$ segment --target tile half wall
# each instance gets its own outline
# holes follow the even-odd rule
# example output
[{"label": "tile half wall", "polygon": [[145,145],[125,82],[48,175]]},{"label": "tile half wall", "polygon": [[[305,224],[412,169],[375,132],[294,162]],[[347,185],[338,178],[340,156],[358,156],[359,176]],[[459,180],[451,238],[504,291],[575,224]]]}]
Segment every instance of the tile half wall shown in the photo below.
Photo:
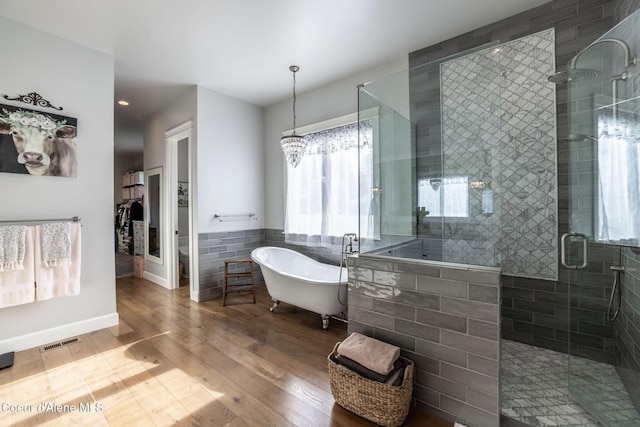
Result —
[{"label": "tile half wall", "polygon": [[499,346],[500,292],[501,277],[499,269],[437,262],[411,261],[362,255],[349,259],[349,332],[358,332],[401,347],[404,356],[414,361],[416,368],[414,396],[417,405],[446,419],[464,422],[474,426],[499,427],[500,402],[499,395]]}]

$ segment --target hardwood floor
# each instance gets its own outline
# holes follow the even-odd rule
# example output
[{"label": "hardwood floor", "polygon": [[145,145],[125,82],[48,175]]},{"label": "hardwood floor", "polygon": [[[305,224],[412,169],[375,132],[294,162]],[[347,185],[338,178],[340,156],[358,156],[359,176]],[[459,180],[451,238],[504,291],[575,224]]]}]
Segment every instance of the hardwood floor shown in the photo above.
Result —
[{"label": "hardwood floor", "polygon": [[[187,286],[170,292],[145,280],[128,277],[117,280],[117,306],[120,317],[120,325],[79,336],[80,342],[41,353],[38,348],[16,352],[14,366],[0,371],[0,424],[27,427],[38,425],[143,426],[316,426],[371,426],[375,425],[335,405],[330,389],[326,359],[336,342],[346,338],[346,325],[333,319],[327,332],[322,330],[320,316],[282,303],[273,314],[269,312],[270,300],[264,287],[257,290],[257,304],[251,304],[248,296],[228,295],[227,306],[221,307],[221,299],[200,303],[189,301]],[[412,409],[404,426],[451,427],[450,423]]]}]

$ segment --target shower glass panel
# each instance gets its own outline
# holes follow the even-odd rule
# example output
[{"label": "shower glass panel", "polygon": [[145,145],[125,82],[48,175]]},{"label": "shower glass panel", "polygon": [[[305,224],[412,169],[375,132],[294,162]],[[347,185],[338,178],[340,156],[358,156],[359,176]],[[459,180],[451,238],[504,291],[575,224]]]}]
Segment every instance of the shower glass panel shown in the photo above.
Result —
[{"label": "shower glass panel", "polygon": [[[545,80],[553,68],[554,30],[546,30],[505,44],[494,43],[420,66],[361,86],[358,93],[360,120],[374,117],[372,138],[361,132],[361,147],[373,150],[374,184],[361,185],[360,251],[380,255],[486,266],[502,266],[503,273],[527,277],[557,280],[557,249],[555,135],[555,87]],[[361,163],[370,161],[367,154],[362,156]]]},{"label": "shower glass panel", "polygon": [[360,188],[361,195],[360,250],[371,254],[416,259],[422,259],[479,265],[496,266],[501,261],[495,244],[500,237],[499,192],[496,176],[499,171],[500,159],[497,151],[500,144],[500,67],[497,52],[485,46],[473,52],[411,69],[361,86],[358,95],[360,120],[373,118],[373,134],[371,139],[361,132],[361,147],[372,147],[374,182]]},{"label": "shower glass panel", "polygon": [[360,251],[413,258],[420,253],[409,250],[416,245],[415,180],[415,146],[412,139],[409,115],[409,95],[408,72],[405,71],[360,87],[358,92],[359,114],[359,122],[369,121],[371,125],[371,132],[360,131],[360,171],[372,167],[373,181],[360,180]]},{"label": "shower glass panel", "polygon": [[[570,230],[586,236],[588,252],[585,260],[581,247],[582,243],[569,245],[565,252],[569,267],[565,271],[569,278],[569,387],[571,395],[596,419],[605,426],[640,426],[640,351],[640,300],[632,262],[640,240],[640,81],[636,55],[640,50],[640,15],[637,11],[569,61],[566,72],[555,75],[549,80],[567,84],[570,110],[567,127],[560,130],[559,150],[568,163],[569,218]],[[602,351],[593,351],[594,334],[595,330],[607,337],[602,344]],[[610,307],[594,307],[592,297],[605,298]],[[599,279],[605,280],[606,287],[595,287]],[[606,294],[599,296],[589,294],[601,290]]]}]

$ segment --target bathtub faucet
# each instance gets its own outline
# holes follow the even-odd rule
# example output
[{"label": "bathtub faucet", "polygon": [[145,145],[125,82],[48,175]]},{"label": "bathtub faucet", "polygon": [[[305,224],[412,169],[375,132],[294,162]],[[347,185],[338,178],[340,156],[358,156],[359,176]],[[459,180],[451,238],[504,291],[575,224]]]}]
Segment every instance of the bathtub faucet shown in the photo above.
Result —
[{"label": "bathtub faucet", "polygon": [[[358,241],[357,234],[355,233],[347,233],[343,235],[343,245],[345,254],[350,255],[356,253],[358,251],[353,249],[353,242],[357,242]],[[346,238],[350,239],[346,245],[344,243]]]}]

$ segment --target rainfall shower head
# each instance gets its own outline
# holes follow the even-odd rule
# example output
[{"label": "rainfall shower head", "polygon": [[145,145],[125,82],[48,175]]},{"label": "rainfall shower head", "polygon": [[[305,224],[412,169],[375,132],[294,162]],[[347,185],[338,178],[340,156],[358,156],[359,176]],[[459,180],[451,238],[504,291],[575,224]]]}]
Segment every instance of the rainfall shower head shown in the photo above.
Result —
[{"label": "rainfall shower head", "polygon": [[614,38],[606,38],[604,39],[597,40],[589,46],[584,50],[580,52],[572,59],[570,63],[569,68],[575,68],[575,64],[579,56],[587,50],[588,48],[599,44],[612,43],[622,48],[624,53],[624,67],[628,68],[632,65],[636,65],[638,62],[638,55],[632,55],[629,47],[627,43],[622,40]]},{"label": "rainfall shower head", "polygon": [[598,70],[590,69],[572,69],[570,70],[560,71],[555,74],[548,77],[548,81],[557,84],[562,84],[567,83],[571,81],[585,81],[597,78],[600,73]]},{"label": "rainfall shower head", "polygon": [[600,75],[600,71],[591,69],[584,69],[576,68],[576,64],[578,57],[584,53],[589,48],[595,45],[601,44],[612,43],[622,48],[624,55],[624,65],[626,69],[633,65],[637,64],[639,60],[637,55],[632,56],[628,45],[623,40],[612,38],[604,38],[596,41],[573,57],[568,66],[568,70],[558,72],[553,75],[548,77],[548,81],[557,84],[562,84],[574,81],[575,82],[585,81],[595,79]]}]

